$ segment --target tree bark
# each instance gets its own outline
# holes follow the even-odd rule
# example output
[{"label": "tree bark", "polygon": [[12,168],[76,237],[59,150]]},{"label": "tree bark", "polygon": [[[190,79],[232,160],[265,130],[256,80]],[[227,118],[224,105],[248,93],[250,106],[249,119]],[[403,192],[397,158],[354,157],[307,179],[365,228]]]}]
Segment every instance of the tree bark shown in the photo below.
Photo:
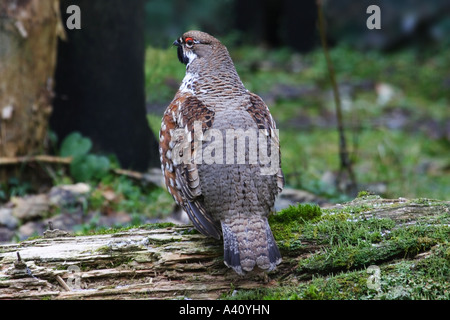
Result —
[{"label": "tree bark", "polygon": [[[60,22],[57,9],[59,0],[46,1],[34,0],[19,1],[7,0],[0,3],[0,141],[0,157],[10,157],[34,155],[42,152],[48,127],[48,119],[52,110],[51,101],[53,93],[54,73],[56,59],[57,31]],[[5,177],[3,172],[1,179]]]},{"label": "tree bark", "polygon": [[[193,233],[190,226],[179,226],[161,227],[150,225],[146,227],[119,231],[115,233],[89,236],[72,236],[58,230],[50,230],[45,233],[43,238],[25,241],[18,244],[0,245],[0,299],[170,299],[187,297],[193,299],[217,299],[224,294],[229,295],[235,290],[268,288],[294,285],[306,277],[310,279],[312,275],[298,268],[300,261],[321,251],[326,245],[300,237],[301,247],[294,250],[282,250],[283,262],[276,270],[268,274],[253,272],[243,277],[237,275],[223,264],[223,255],[222,242]],[[354,202],[334,208],[372,207],[362,215],[393,220],[398,228],[411,225],[424,218],[441,223],[441,219],[449,214],[450,202],[411,201],[403,199],[390,200],[377,198]],[[380,263],[400,259],[397,252],[390,256],[379,257]],[[332,269],[325,272],[331,275],[338,270]]]},{"label": "tree bark", "polygon": [[235,15],[235,27],[239,30],[245,32],[245,43],[263,45],[274,48],[282,46],[287,46],[298,52],[307,52],[313,49],[317,45],[316,40],[316,33],[317,9],[315,0],[305,0],[301,1],[291,0],[249,0],[245,1],[235,1],[234,7]]},{"label": "tree bark", "polygon": [[146,118],[145,101],[144,56],[145,52],[144,33],[144,7],[143,0],[126,1],[122,0],[95,1],[87,0],[61,0],[61,14],[64,20],[69,18],[70,14],[65,14],[69,5],[76,5],[80,8],[81,18],[80,29],[66,30],[67,41],[59,41],[55,88],[54,111],[51,116],[50,125],[57,135],[59,144],[70,133],[77,131],[91,139],[95,153],[116,154],[122,168],[144,171],[150,167],[160,167],[157,141],[150,129]]}]

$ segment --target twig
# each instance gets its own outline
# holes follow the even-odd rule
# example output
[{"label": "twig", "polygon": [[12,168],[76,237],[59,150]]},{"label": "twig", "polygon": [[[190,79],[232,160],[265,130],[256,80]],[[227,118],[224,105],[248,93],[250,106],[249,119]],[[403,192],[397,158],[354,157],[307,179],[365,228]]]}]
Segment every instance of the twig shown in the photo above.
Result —
[{"label": "twig", "polygon": [[71,291],[70,287],[67,284],[59,275],[56,275],[56,279],[58,283],[62,286],[65,291]]},{"label": "twig", "polygon": [[318,13],[319,29],[320,37],[329,73],[330,80],[332,85],[336,109],[337,123],[337,127],[339,135],[339,145],[340,167],[337,183],[338,187],[341,181],[343,172],[346,170],[350,179],[350,184],[346,191],[351,194],[356,193],[357,187],[355,176],[352,167],[352,163],[349,158],[345,136],[340,96],[335,76],[335,72],[329,53],[326,38],[325,25],[322,7],[321,0],[317,0]]},{"label": "twig", "polygon": [[66,164],[70,164],[72,160],[72,157],[62,157],[46,155],[37,155],[35,156],[13,157],[0,157],[0,166],[3,165],[10,165],[26,163],[35,162],[55,163]]},{"label": "twig", "polygon": [[[0,166],[14,165],[34,163],[51,164],[58,164],[69,165],[72,161],[72,157],[63,157],[47,155],[36,155],[34,156],[12,157],[0,157]],[[152,183],[156,185],[160,185],[160,179],[153,177],[147,173],[143,173],[135,171],[122,169],[110,169],[113,173],[121,176],[125,176],[136,180],[148,182]],[[56,175],[52,172],[47,172],[52,178]]]}]

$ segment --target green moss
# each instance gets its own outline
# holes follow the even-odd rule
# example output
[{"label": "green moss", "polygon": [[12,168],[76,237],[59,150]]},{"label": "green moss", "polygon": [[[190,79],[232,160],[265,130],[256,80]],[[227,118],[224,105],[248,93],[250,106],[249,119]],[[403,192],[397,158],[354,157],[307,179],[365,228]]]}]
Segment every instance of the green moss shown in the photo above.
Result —
[{"label": "green moss", "polygon": [[446,300],[450,299],[450,285],[448,281],[450,274],[449,244],[447,242],[432,249],[427,257],[417,261],[405,260],[376,265],[379,270],[379,290],[374,289],[367,284],[371,274],[365,266],[362,270],[356,270],[331,274],[314,276],[311,280],[301,282],[297,285],[290,285],[280,284],[280,286],[270,288],[253,290],[235,290],[232,294],[224,295],[222,299],[269,300],[358,300],[408,299],[415,300],[419,299]]},{"label": "green moss", "polygon": [[264,289],[250,290],[236,290],[232,296],[224,296],[223,299],[256,300],[326,300],[349,299],[363,299],[372,293],[376,293],[375,291],[367,287],[367,279],[369,275],[363,271],[355,271],[344,274],[332,275],[325,277],[320,276],[308,281],[300,283],[296,286],[290,285],[276,287]]},{"label": "green moss", "polygon": [[304,224],[309,221],[314,221],[320,218],[322,213],[320,208],[318,205],[310,204],[299,204],[296,206],[290,206],[287,208],[282,210],[276,214],[269,216],[269,223],[275,238],[278,242],[280,249],[294,250],[302,248],[300,238],[302,230]]},{"label": "green moss", "polygon": [[182,231],[181,234],[185,235],[196,234],[202,234],[199,231],[194,228],[189,228],[187,229]]},{"label": "green moss", "polygon": [[448,300],[450,297],[450,284],[448,280],[450,276],[450,261],[446,253],[449,247],[448,241],[434,247],[427,253],[425,257],[418,260],[410,261],[406,260],[386,266],[382,266],[381,271],[381,291],[374,296],[368,298],[374,297],[378,299],[413,299]]},{"label": "green moss", "polygon": [[147,224],[140,227],[148,230],[150,230],[175,227],[176,226],[174,223],[168,222],[163,222],[159,223],[155,223]]},{"label": "green moss", "polygon": [[140,225],[133,225],[121,227],[111,227],[113,228],[102,227],[92,228],[94,229],[89,228],[85,230],[81,230],[77,235],[79,236],[88,235],[95,235],[114,234],[127,231],[131,229],[144,228],[142,229],[150,230],[157,229],[174,227],[176,225],[175,224],[168,222],[165,222],[161,223],[155,223]]},{"label": "green moss", "polygon": [[44,237],[39,235],[34,235],[32,236],[31,236],[28,238],[24,240],[19,241],[19,243],[21,243],[25,241],[31,241],[35,240],[44,239]]},{"label": "green moss", "polygon": [[[373,195],[368,195],[345,204],[320,210],[320,214],[307,215],[300,212],[308,207],[291,207],[279,213],[277,219],[271,218],[271,222],[277,242],[283,252],[283,259],[299,259],[297,269],[287,277],[281,279],[279,285],[264,289],[252,290],[234,290],[223,296],[224,299],[307,299],[311,300],[352,299],[362,300],[385,299],[433,299],[448,300],[450,296],[450,246],[449,207],[447,202],[414,200],[395,202],[390,202]],[[404,218],[394,214],[393,219],[377,217],[374,211],[386,213],[390,216],[391,209],[399,214],[408,213],[409,209],[418,210],[417,216],[412,215]],[[377,280],[380,286],[374,290],[369,281],[373,268],[378,268],[380,276]],[[309,243],[306,258],[298,258],[300,254],[295,250],[302,249],[302,243]]]},{"label": "green moss", "polygon": [[110,254],[111,252],[111,247],[106,245],[104,246],[102,246],[96,249],[95,251],[100,254]]},{"label": "green moss", "polygon": [[[331,235],[327,240],[330,245],[320,252],[306,259],[300,261],[298,269],[298,273],[321,274],[359,268],[398,258],[412,257],[421,252],[428,250],[433,246],[440,242],[444,241],[450,237],[450,228],[443,226],[417,225],[397,229],[384,236],[378,233],[375,238],[370,230],[370,224],[364,224],[353,228],[349,226],[343,228],[338,226],[333,230],[328,231],[322,230],[319,232],[325,232]],[[386,227],[390,226],[387,220]],[[363,232],[364,229],[368,229],[366,233]],[[334,232],[334,238],[331,232]]]},{"label": "green moss", "polygon": [[318,205],[314,204],[299,204],[295,206],[290,205],[288,208],[282,210],[278,213],[270,217],[269,221],[273,222],[284,223],[289,223],[294,221],[296,222],[301,221],[314,220],[322,215],[321,209]]},{"label": "green moss", "polygon": [[367,196],[371,195],[373,194],[368,191],[359,191],[357,197],[358,198],[363,198]]}]

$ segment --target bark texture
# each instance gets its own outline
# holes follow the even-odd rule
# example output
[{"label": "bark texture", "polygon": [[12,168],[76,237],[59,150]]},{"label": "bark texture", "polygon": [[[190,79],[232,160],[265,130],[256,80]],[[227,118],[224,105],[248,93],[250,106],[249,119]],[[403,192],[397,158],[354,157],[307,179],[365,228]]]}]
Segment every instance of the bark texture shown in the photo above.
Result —
[{"label": "bark texture", "polygon": [[0,157],[9,157],[33,155],[42,152],[48,125],[48,119],[52,109],[51,102],[53,91],[53,79],[55,67],[59,19],[57,10],[59,1],[55,0],[47,1],[33,0],[21,1],[8,0],[0,2],[0,142]]},{"label": "bark texture", "polygon": [[[60,230],[48,230],[42,238],[29,240],[16,244],[0,245],[0,299],[170,299],[187,297],[193,299],[217,299],[236,290],[289,286],[312,278],[307,270],[298,268],[300,261],[323,250],[326,244],[296,235],[296,240],[302,243],[292,250],[282,249],[283,262],[276,270],[268,274],[254,272],[240,277],[223,264],[223,255],[222,242],[193,232],[191,226],[173,226],[165,227],[150,225],[140,228],[119,231],[115,233],[89,236],[74,236]],[[389,200],[377,198],[373,200],[361,200],[357,203],[349,203],[348,206],[371,207],[362,215],[393,220],[396,224],[395,229],[410,226],[419,221],[434,221],[440,223],[449,216],[450,202],[408,201],[404,199]],[[416,258],[396,253],[390,256],[381,256],[373,263]],[[417,256],[423,256],[430,248],[426,247]],[[328,271],[330,275],[338,271],[334,269]],[[328,272],[322,269],[321,274]]]}]

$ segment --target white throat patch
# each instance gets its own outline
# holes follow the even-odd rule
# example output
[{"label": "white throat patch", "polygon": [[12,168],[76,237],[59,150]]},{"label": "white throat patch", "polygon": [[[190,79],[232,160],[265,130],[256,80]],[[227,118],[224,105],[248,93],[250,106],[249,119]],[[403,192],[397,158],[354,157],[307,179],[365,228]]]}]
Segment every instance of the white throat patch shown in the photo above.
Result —
[{"label": "white throat patch", "polygon": [[184,93],[189,93],[194,95],[194,84],[197,80],[198,78],[198,74],[189,72],[188,71],[185,75],[185,76],[183,79],[180,87],[179,90]]},{"label": "white throat patch", "polygon": [[197,57],[197,55],[191,51],[186,51],[188,52],[185,52],[186,57],[190,60],[189,61],[186,66],[186,70],[189,67],[190,63],[196,59]]}]

